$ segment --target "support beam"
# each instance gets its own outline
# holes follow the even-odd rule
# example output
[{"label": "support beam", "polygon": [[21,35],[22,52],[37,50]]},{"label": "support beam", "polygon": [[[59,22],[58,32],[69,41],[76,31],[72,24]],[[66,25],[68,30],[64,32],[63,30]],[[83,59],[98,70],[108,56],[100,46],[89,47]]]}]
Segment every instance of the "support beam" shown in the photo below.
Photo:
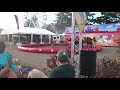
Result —
[{"label": "support beam", "polygon": [[33,42],[33,34],[31,34],[31,45]]},{"label": "support beam", "polygon": [[8,35],[8,45],[10,41],[9,38],[9,33]]},{"label": "support beam", "polygon": [[18,43],[20,43],[20,33],[18,33]]},{"label": "support beam", "polygon": [[71,56],[70,63],[73,64],[74,58],[74,31],[75,21],[74,12],[72,12],[72,27],[71,40]]},{"label": "support beam", "polygon": [[78,62],[77,66],[78,64],[77,73],[79,78],[80,76],[80,67],[79,69],[80,65],[80,61],[81,57],[80,56],[81,56],[82,42],[82,32],[84,29],[85,24],[87,20],[86,13],[84,12],[75,12],[75,17],[79,30],[79,49],[78,47],[79,51],[79,56]]},{"label": "support beam", "polygon": [[39,35],[39,40],[40,40],[39,44],[41,41],[41,35]]},{"label": "support beam", "polygon": [[51,35],[49,35],[49,43],[51,43]]},{"label": "support beam", "polygon": [[41,42],[39,43],[43,43],[42,40],[42,36],[44,35],[40,35],[41,39]]},{"label": "support beam", "polygon": [[14,46],[14,34],[12,34],[12,43]]}]

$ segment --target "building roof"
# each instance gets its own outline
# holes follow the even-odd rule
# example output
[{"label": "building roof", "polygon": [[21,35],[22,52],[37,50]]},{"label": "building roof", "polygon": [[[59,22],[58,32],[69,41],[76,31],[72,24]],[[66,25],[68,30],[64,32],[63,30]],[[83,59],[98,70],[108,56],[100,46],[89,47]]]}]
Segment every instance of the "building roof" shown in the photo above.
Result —
[{"label": "building roof", "polygon": [[24,27],[25,28],[17,29],[13,28],[5,29],[1,32],[1,35],[10,34],[19,34],[17,33],[24,34],[31,34],[44,35],[56,35],[56,34],[52,32],[45,29],[38,28],[34,28]]}]

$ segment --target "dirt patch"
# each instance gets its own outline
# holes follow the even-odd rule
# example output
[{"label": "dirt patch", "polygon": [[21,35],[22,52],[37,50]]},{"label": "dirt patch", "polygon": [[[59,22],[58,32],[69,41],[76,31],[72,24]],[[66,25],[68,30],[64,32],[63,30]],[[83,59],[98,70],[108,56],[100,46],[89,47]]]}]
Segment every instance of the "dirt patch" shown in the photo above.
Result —
[{"label": "dirt patch", "polygon": [[[51,69],[47,66],[46,61],[47,63],[47,59],[51,58],[49,57],[55,54],[38,53],[23,52],[18,50],[17,51],[17,46],[12,46],[8,45],[10,46],[7,45],[6,47],[6,51],[11,52],[13,54],[14,60],[17,60],[17,62],[15,63],[19,64],[29,66],[33,68],[36,68],[42,71],[48,76],[49,73]],[[119,56],[119,53],[116,52],[116,48],[112,47],[103,47],[103,50],[101,52],[97,52],[97,59],[103,58],[105,56],[111,58],[115,58]]]}]

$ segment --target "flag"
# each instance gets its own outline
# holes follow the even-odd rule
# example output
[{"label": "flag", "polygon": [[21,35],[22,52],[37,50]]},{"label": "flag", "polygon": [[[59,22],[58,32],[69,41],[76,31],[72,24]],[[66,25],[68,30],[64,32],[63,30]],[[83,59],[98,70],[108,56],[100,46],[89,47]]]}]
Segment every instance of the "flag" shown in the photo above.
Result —
[{"label": "flag", "polygon": [[85,12],[74,12],[75,19],[78,25],[79,31],[80,29],[80,35],[81,33],[84,29],[85,24],[87,20],[87,18]]},{"label": "flag", "polygon": [[18,16],[16,15],[14,15],[16,21],[17,27],[18,30],[19,28],[19,23]]}]

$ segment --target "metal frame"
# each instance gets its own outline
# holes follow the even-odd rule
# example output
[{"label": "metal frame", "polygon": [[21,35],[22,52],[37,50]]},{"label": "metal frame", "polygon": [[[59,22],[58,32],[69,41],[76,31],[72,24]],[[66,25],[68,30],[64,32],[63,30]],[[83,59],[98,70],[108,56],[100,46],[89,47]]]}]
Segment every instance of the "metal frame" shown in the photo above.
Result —
[{"label": "metal frame", "polygon": [[[35,28],[41,28],[42,25],[46,24],[47,18],[47,13],[45,12],[27,12],[25,15],[25,19],[28,20],[26,19],[31,19],[31,21],[29,25],[29,28],[32,22],[33,22]],[[30,18],[33,18],[33,16],[35,16],[39,19],[38,20],[35,24],[34,21]],[[40,24],[41,22],[41,26]]]},{"label": "metal frame", "polygon": [[[85,12],[72,12],[72,26],[71,41],[71,61],[70,59],[71,64],[75,66],[76,74],[76,78],[79,78],[80,76],[80,58],[82,46],[82,30],[84,29],[85,23],[87,20]],[[78,36],[76,36],[74,35],[75,29],[74,30],[75,26],[75,19],[77,21],[78,27],[80,31],[79,32],[80,35],[79,35],[79,45],[75,45],[75,42],[78,38],[77,39]],[[79,55],[74,55],[77,53],[79,52],[77,52],[74,50],[76,49],[80,52],[79,53]]]}]

